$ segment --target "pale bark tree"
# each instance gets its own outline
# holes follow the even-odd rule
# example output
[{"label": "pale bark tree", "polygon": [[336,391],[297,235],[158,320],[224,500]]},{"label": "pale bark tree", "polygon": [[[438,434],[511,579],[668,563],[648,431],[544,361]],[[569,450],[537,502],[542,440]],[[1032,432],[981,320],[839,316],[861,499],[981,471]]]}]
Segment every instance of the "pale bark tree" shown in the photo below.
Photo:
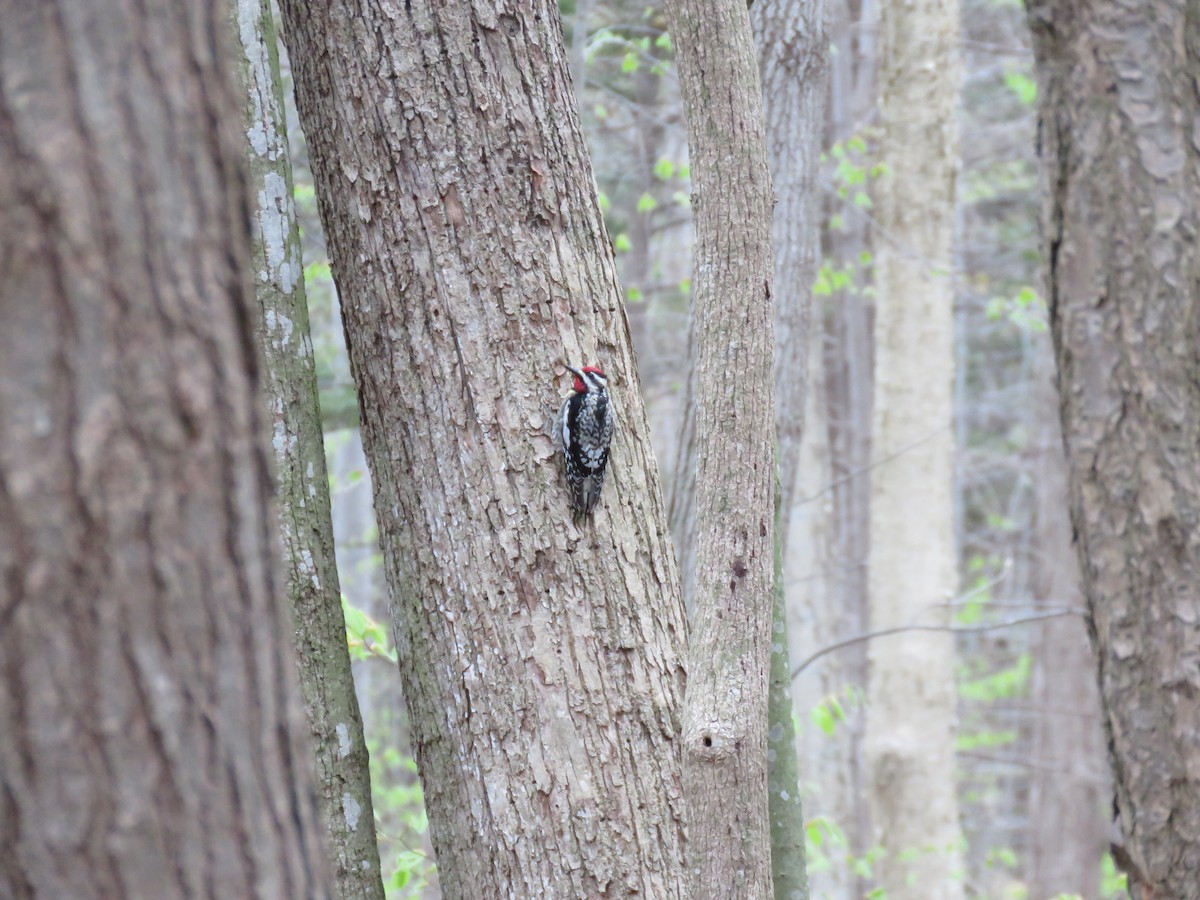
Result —
[{"label": "pale bark tree", "polygon": [[771,224],[773,197],[767,160],[761,90],[749,18],[744,3],[668,0],[666,8],[674,41],[688,132],[696,235],[691,339],[691,444],[694,449],[694,513],[689,524],[695,592],[682,740],[685,794],[688,802],[688,867],[692,897],[765,897],[772,891],[767,786],[767,694],[774,584],[775,482]]},{"label": "pale bark tree", "polygon": [[279,566],[249,271],[249,214],[230,65],[228,8],[221,4],[168,3],[152,16],[121,3],[6,3],[0,3],[0,330],[0,726],[0,896],[16,898],[325,897],[329,888]]},{"label": "pale bark tree", "polygon": [[1038,72],[1042,207],[1041,223],[1048,304],[1058,370],[1061,416],[1070,473],[1070,506],[1098,665],[1123,845],[1121,854],[1135,897],[1192,900],[1200,896],[1200,770],[1196,763],[1200,732],[1200,594],[1195,577],[1200,564],[1200,378],[1195,348],[1200,344],[1200,152],[1194,138],[1200,111],[1193,76],[1200,62],[1200,9],[1187,2],[1082,3],[1071,0],[1033,0],[1028,9]]},{"label": "pale bark tree", "polygon": [[[1070,893],[1089,898],[1100,897],[1101,860],[1108,847],[1109,829],[1105,814],[1109,784],[1093,655],[1083,620],[1077,616],[1064,616],[1043,622],[1034,656],[1032,695],[1036,714],[1032,723],[1034,768],[1030,788],[1028,881],[1030,898],[1048,898]],[[1034,591],[1039,602],[1055,609],[1080,609],[1084,606],[1066,499],[1068,476],[1057,409],[1058,397],[1053,380],[1053,364],[1048,337],[1042,334],[1034,368],[1034,407],[1041,426],[1034,451],[1037,499],[1035,512]]]},{"label": "pale bark tree", "polygon": [[[685,620],[618,287],[579,124],[558,10],[545,0],[485,5],[283,1],[285,32],[360,399],[401,672],[445,896],[683,896],[683,810],[678,735],[683,684]],[[601,364],[612,380],[619,417],[608,482],[594,521],[573,528],[548,423],[566,387],[556,363]]]},{"label": "pale bark tree", "polygon": [[266,398],[273,421],[273,435],[287,591],[292,607],[301,687],[312,738],[319,799],[331,853],[338,898],[383,898],[367,751],[348,650],[336,562],[325,454],[297,221],[292,196],[292,177],[275,31],[269,0],[236,0],[230,3],[241,53],[239,67],[245,95],[246,150],[254,208],[253,265],[259,310],[259,333],[266,366]]},{"label": "pale bark tree", "polygon": [[[954,363],[953,291],[950,276],[957,160],[958,32],[957,3],[918,0],[882,6],[881,87],[882,160],[889,169],[880,191],[876,264],[875,378],[869,581],[871,629],[945,622],[957,582],[954,532],[952,398]],[[963,896],[954,747],[956,691],[953,635],[924,631],[900,635],[872,644],[866,745],[874,832],[885,851],[876,873],[890,900],[936,900]]]}]

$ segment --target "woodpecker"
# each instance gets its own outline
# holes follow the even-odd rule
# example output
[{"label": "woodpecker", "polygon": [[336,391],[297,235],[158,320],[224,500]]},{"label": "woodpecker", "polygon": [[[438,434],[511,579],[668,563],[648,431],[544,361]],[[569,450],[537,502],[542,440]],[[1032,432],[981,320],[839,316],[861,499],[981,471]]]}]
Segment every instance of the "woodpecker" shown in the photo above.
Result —
[{"label": "woodpecker", "polygon": [[590,366],[580,369],[565,366],[574,376],[573,392],[566,397],[559,412],[557,430],[561,443],[565,472],[576,523],[593,513],[602,489],[614,425],[614,415],[606,387],[608,379],[598,367]]}]

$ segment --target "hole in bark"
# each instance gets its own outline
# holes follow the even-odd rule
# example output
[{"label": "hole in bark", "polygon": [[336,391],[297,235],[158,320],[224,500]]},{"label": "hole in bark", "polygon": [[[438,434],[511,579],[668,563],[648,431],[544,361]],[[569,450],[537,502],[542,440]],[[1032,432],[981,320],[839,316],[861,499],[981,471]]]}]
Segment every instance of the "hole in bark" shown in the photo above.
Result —
[{"label": "hole in bark", "polygon": [[702,740],[704,747],[711,747],[713,742],[711,736],[705,735]]}]

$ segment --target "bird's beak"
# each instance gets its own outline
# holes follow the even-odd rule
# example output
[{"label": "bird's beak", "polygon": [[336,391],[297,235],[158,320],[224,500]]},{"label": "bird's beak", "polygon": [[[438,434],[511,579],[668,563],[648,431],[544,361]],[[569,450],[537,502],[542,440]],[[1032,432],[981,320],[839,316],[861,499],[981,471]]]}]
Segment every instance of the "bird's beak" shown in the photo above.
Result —
[{"label": "bird's beak", "polygon": [[577,369],[570,365],[564,364],[564,368],[572,373],[581,380],[586,383],[586,378],[585,380],[581,370]]}]

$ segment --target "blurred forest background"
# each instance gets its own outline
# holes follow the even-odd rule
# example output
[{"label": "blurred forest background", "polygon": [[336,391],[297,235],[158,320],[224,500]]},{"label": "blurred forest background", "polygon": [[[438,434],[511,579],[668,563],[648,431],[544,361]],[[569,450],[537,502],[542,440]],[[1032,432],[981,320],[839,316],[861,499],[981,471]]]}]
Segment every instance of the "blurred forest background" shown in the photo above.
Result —
[{"label": "blurred forest background", "polygon": [[[958,633],[958,780],[968,895],[1003,900],[1068,893],[1097,899],[1123,896],[1124,886],[1109,857],[1108,772],[1070,530],[1051,350],[1038,273],[1035,81],[1024,13],[1018,0],[963,0],[960,35],[964,65],[959,116],[962,137],[954,269],[956,361],[954,396],[955,464],[939,476],[954,484],[959,593],[950,600]],[[878,160],[877,58],[879,9],[876,0],[832,0],[828,8],[832,63],[821,172],[821,262],[815,286],[807,425],[785,566],[796,710],[813,897],[873,896],[872,865],[863,759],[867,646],[866,573],[872,380],[872,260],[879,243],[902,239],[880,231],[873,214],[875,186],[887,173]],[[659,465],[671,485],[686,368],[691,249],[687,144],[671,43],[661,7],[618,0],[566,0],[561,6],[601,201],[618,260]],[[289,107],[290,137],[331,484],[338,559],[358,688],[369,745],[385,882],[390,897],[438,897],[437,880],[388,632],[385,590],[355,400],[303,137]],[[889,638],[878,636],[872,653],[887,653]],[[547,361],[546,393],[559,388]],[[918,510],[908,528],[922,528]]]}]

